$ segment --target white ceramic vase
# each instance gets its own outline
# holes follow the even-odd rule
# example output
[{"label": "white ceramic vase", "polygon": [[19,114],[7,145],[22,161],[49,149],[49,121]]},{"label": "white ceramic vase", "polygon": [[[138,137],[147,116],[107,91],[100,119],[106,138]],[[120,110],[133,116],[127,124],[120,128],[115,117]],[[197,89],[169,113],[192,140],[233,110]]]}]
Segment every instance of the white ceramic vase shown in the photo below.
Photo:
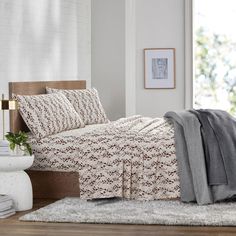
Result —
[{"label": "white ceramic vase", "polygon": [[26,152],[24,147],[22,146],[16,145],[14,150],[11,150],[11,155],[17,155],[22,156],[26,155]]}]

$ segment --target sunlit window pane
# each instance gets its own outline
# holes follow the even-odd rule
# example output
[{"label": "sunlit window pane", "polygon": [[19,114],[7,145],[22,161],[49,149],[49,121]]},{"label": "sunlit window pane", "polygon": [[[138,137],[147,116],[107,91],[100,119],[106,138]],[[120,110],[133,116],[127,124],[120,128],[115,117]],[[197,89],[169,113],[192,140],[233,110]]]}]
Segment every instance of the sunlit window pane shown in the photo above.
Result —
[{"label": "sunlit window pane", "polygon": [[194,108],[213,108],[226,110],[232,114],[236,115],[236,31],[234,28],[234,22],[236,22],[236,0],[195,0],[194,6],[195,28],[194,26],[195,34],[195,67],[194,90]]}]

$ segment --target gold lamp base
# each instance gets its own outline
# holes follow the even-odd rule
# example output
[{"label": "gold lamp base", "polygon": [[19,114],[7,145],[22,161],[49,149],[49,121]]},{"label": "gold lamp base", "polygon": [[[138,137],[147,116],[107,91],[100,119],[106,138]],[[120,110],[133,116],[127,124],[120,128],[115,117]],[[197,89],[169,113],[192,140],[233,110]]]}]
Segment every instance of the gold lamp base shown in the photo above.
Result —
[{"label": "gold lamp base", "polygon": [[4,99],[4,94],[2,94],[2,100],[0,100],[0,110],[2,110],[2,124],[3,122],[2,130],[3,140],[5,140],[5,118],[4,111],[7,110],[16,110],[18,109],[18,105],[16,100],[8,100]]}]

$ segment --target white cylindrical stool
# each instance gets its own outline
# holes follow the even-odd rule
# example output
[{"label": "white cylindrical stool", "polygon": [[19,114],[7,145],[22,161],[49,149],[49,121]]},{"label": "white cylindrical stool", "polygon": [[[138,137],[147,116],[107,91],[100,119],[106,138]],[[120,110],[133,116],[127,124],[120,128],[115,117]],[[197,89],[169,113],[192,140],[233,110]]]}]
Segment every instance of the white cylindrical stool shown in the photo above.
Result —
[{"label": "white cylindrical stool", "polygon": [[32,187],[31,182],[29,177],[24,170],[28,168],[33,164],[34,156],[0,156],[0,194],[4,194],[8,195],[12,198],[14,202],[14,206],[16,211],[22,211],[31,209],[33,204],[33,200]]}]

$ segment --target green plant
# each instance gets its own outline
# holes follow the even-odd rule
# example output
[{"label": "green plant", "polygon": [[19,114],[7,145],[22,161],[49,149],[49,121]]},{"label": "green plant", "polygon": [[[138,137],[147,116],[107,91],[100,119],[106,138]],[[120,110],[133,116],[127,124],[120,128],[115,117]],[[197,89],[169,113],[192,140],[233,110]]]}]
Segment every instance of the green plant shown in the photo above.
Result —
[{"label": "green plant", "polygon": [[32,150],[30,144],[26,141],[28,141],[28,136],[25,132],[19,131],[19,133],[15,133],[9,132],[5,135],[6,138],[9,142],[9,146],[12,151],[14,151],[16,147],[17,144],[22,151],[27,151],[31,156],[32,154]]},{"label": "green plant", "polygon": [[201,27],[196,30],[196,36],[195,40],[196,44],[195,55],[195,79],[194,83],[195,101],[195,108],[204,108],[207,99],[212,103],[213,107],[217,107],[221,104],[225,104],[225,106],[219,109],[227,109],[228,112],[235,116],[236,114],[236,64],[235,59],[236,55],[235,50],[236,45],[236,41],[229,38],[225,35],[221,34],[216,34],[212,32],[206,28]]}]

